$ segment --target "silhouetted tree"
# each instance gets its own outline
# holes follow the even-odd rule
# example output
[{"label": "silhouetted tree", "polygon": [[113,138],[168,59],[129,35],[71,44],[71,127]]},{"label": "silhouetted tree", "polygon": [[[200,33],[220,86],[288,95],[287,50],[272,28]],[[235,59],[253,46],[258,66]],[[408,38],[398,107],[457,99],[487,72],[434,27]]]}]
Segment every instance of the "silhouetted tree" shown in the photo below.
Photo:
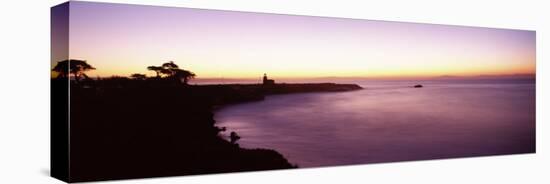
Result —
[{"label": "silhouetted tree", "polygon": [[156,72],[156,77],[158,78],[162,77],[160,75],[161,71],[162,73],[163,67],[159,66],[148,66],[147,69],[152,71]]},{"label": "silhouetted tree", "polygon": [[176,70],[180,69],[178,68],[180,67],[173,62],[174,61],[170,61],[166,63],[164,63],[161,65],[162,69],[161,68],[161,73],[166,75],[168,77],[173,77],[175,74]]},{"label": "silhouetted tree", "polygon": [[167,77],[171,77],[173,75],[173,71],[170,69],[169,69],[162,67],[160,71],[160,73],[165,75]]},{"label": "silhouetted tree", "polygon": [[162,64],[162,67],[169,70],[176,69],[177,69],[180,67],[173,62],[174,61],[169,61],[169,62]]},{"label": "silhouetted tree", "polygon": [[144,74],[134,73],[136,74],[132,74],[130,77],[136,80],[144,80],[146,79],[146,75]]},{"label": "silhouetted tree", "polygon": [[74,78],[77,83],[79,82],[81,77],[83,77],[87,79],[88,77],[84,72],[91,70],[95,70],[95,68],[90,65],[84,60],[68,59],[70,60],[67,60],[59,61],[56,66],[51,70],[58,73],[57,79],[58,78],[68,78],[72,74]]},{"label": "silhouetted tree", "polygon": [[188,84],[188,81],[196,76],[193,72],[187,71],[189,70],[180,69],[179,66],[172,61],[168,61],[170,62],[164,63],[160,66],[150,66],[146,69],[151,70],[156,72],[158,78],[160,78],[161,74],[166,76],[166,77],[178,80],[179,82],[183,82],[184,84]]},{"label": "silhouetted tree", "polygon": [[196,76],[194,73],[187,70],[179,69],[175,69],[172,71],[174,71],[173,75],[175,78],[180,80],[183,79],[183,83],[186,84],[188,84],[188,81]]}]

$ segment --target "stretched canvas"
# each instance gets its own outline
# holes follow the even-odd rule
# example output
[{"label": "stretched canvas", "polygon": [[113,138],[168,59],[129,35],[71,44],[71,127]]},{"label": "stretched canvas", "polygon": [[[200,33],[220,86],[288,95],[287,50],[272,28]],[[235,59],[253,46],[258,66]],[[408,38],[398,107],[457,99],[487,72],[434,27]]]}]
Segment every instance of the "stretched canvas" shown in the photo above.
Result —
[{"label": "stretched canvas", "polygon": [[52,7],[51,13],[51,176],[67,182],[72,182],[251,171],[318,167],[512,154],[535,153],[535,61],[535,31],[304,16],[152,6],[71,1]]}]

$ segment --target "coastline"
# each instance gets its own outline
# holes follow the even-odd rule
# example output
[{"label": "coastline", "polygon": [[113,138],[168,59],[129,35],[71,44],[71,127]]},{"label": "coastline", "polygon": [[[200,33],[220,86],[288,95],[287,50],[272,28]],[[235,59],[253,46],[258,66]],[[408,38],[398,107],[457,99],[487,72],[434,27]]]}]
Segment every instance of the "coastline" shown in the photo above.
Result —
[{"label": "coastline", "polygon": [[[85,87],[71,85],[71,162],[79,167],[71,167],[71,181],[105,180],[176,175],[185,175],[297,168],[275,150],[259,148],[252,149],[242,148],[236,143],[230,142],[220,136],[221,128],[217,127],[213,114],[216,108],[238,103],[263,100],[266,95],[314,92],[336,92],[362,89],[359,85],[349,84],[319,83],[315,84],[273,84],[268,86],[255,84],[199,85],[184,86],[153,80],[138,81],[134,80],[126,80],[120,81],[104,80],[95,82]],[[59,81],[52,80],[52,86]],[[112,166],[106,169],[104,165]]]},{"label": "coastline", "polygon": [[[268,96],[265,101],[239,105],[216,112],[216,118],[220,126],[226,126],[228,130],[242,132],[243,138],[241,145],[248,148],[263,147],[272,148],[284,154],[292,162],[297,163],[301,167],[312,167],[342,165],[358,163],[377,163],[402,161],[468,157],[483,155],[499,155],[531,152],[535,152],[535,81],[513,80],[487,80],[466,81],[420,81],[372,82],[354,81],[368,89],[334,94],[322,93]],[[415,89],[410,84],[423,83],[425,88]],[[465,145],[469,149],[462,149],[448,145]],[[492,135],[492,132],[508,132],[505,134]],[[440,141],[434,143],[433,137]],[[493,140],[486,143],[482,140]]]},{"label": "coastline", "polygon": [[218,94],[212,94],[212,98],[216,98],[214,106],[218,108],[229,105],[239,103],[264,100],[266,96],[271,95],[291,94],[298,93],[327,92],[343,92],[364,89],[356,84],[319,83],[282,83],[280,84],[267,85],[257,84],[218,84],[194,85],[193,87],[206,91],[218,91]]}]

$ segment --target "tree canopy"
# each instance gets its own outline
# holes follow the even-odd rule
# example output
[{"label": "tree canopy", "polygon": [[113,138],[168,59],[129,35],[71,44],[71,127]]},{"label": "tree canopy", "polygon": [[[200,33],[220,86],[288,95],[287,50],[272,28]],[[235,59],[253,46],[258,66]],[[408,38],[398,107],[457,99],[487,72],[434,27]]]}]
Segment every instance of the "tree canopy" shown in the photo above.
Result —
[{"label": "tree canopy", "polygon": [[87,78],[89,77],[83,72],[85,72],[91,70],[95,70],[95,68],[88,64],[85,60],[70,59],[68,60],[59,61],[55,67],[51,70],[59,74],[58,75],[57,78],[68,78],[72,74],[75,80],[75,81],[79,82],[82,77]]},{"label": "tree canopy", "polygon": [[148,66],[147,69],[152,71],[156,72],[156,77],[158,78],[162,77],[159,75],[162,73],[163,67],[159,66]]},{"label": "tree canopy", "polygon": [[160,66],[151,66],[147,67],[148,70],[155,71],[158,79],[159,78],[161,77],[161,74],[165,76],[167,78],[171,78],[179,80],[185,84],[188,84],[188,81],[196,76],[193,72],[179,68],[179,66],[172,61],[171,61],[164,63]]}]

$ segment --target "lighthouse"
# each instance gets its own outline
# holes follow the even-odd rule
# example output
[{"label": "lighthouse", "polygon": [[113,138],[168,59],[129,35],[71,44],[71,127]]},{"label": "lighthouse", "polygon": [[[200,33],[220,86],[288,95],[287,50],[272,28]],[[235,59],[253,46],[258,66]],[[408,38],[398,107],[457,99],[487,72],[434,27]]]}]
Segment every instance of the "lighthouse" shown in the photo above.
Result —
[{"label": "lighthouse", "polygon": [[264,72],[263,81],[263,85],[271,85],[275,84],[274,80],[268,78],[266,74]]}]

